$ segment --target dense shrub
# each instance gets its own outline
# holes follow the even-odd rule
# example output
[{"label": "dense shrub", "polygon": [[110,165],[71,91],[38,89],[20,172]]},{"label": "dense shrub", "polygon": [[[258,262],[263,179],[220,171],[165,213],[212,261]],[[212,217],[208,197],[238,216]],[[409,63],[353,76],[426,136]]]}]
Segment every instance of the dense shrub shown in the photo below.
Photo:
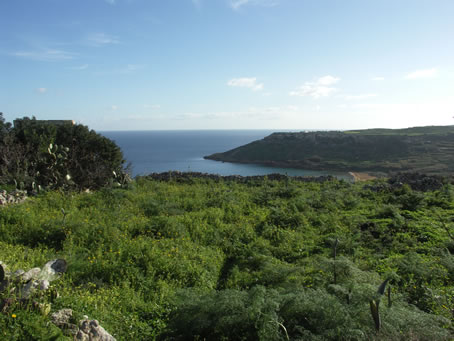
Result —
[{"label": "dense shrub", "polygon": [[124,183],[127,179],[125,173],[123,156],[121,150],[114,142],[83,125],[70,123],[54,124],[25,117],[15,121],[14,127],[5,123],[2,117],[0,139],[0,184],[15,184],[19,187],[32,191],[43,189],[69,188],[84,189],[97,189],[114,182]]},{"label": "dense shrub", "polygon": [[233,290],[225,290],[207,293],[202,293],[193,289],[187,289],[179,292],[175,300],[175,308],[170,316],[167,332],[161,336],[161,340],[258,340],[262,341],[295,340],[315,341],[366,340],[450,340],[449,332],[442,327],[447,320],[429,315],[400,302],[389,308],[384,308],[382,315],[382,329],[379,334],[375,334],[367,308],[367,301],[348,305],[343,301],[322,289],[304,289],[300,288],[282,289],[268,289],[259,285],[247,291]]}]

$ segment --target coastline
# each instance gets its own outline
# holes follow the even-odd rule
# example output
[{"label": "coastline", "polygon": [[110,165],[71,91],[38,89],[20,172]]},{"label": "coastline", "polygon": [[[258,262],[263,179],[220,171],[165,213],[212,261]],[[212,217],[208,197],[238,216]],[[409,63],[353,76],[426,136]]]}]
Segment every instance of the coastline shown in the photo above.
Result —
[{"label": "coastline", "polygon": [[376,176],[373,176],[368,173],[360,172],[349,172],[349,173],[353,178],[354,182],[364,181],[373,180],[377,178]]}]

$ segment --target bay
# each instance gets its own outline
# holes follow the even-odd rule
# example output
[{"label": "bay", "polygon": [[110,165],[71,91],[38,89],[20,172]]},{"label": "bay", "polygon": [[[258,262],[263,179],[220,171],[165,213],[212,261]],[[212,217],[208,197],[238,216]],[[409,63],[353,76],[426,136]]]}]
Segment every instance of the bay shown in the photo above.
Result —
[{"label": "bay", "polygon": [[240,175],[244,176],[263,175],[274,173],[286,174],[292,176],[310,176],[333,175],[340,178],[350,179],[349,175],[345,173],[326,172],[296,169],[271,167],[249,164],[240,164],[206,160],[202,157],[215,153],[226,151],[265,137],[275,132],[271,130],[182,130],[152,131],[105,131],[100,133],[112,140],[122,149],[125,159],[132,164],[132,176],[171,171],[186,171],[207,173],[223,175]]}]

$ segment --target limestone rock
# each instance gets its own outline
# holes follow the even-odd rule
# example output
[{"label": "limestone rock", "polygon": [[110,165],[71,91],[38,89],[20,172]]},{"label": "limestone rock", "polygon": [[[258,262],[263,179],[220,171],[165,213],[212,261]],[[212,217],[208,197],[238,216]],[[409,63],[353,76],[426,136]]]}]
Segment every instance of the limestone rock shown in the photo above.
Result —
[{"label": "limestone rock", "polygon": [[25,282],[27,282],[33,279],[37,279],[39,274],[40,274],[41,270],[41,269],[37,267],[29,270],[21,275],[20,274],[20,279]]},{"label": "limestone rock", "polygon": [[72,317],[73,312],[72,309],[62,309],[52,314],[51,317],[52,322],[56,325],[59,326],[62,324],[69,323]]},{"label": "limestone rock", "polygon": [[61,309],[51,315],[51,319],[54,324],[61,329],[62,329],[65,334],[65,335],[74,336],[78,333],[78,328],[76,324],[72,323],[73,313],[74,312],[70,309]]},{"label": "limestone rock", "polygon": [[75,340],[88,341],[116,341],[116,339],[112,336],[101,326],[99,324],[97,320],[90,320],[86,319],[81,321],[79,325],[79,330],[75,336]]},{"label": "limestone rock", "polygon": [[50,261],[45,264],[43,268],[40,272],[38,278],[43,280],[52,281],[58,278],[65,272],[67,268],[67,264],[65,260],[61,259],[56,259]]},{"label": "limestone rock", "polygon": [[20,269],[16,270],[13,274],[12,273],[13,277],[18,277],[24,274],[26,272],[22,269]]},{"label": "limestone rock", "polygon": [[40,287],[40,281],[36,280],[31,280],[21,289],[20,293],[21,293],[20,297],[26,299],[30,297],[36,290],[36,289]]},{"label": "limestone rock", "polygon": [[39,281],[39,289],[44,291],[48,289],[50,284],[51,283],[47,280],[43,280]]}]

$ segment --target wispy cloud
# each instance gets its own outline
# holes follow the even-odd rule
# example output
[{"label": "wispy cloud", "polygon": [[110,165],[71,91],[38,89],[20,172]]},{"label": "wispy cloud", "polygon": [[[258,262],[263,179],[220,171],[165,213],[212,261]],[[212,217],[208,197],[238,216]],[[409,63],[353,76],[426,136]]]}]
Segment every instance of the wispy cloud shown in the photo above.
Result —
[{"label": "wispy cloud", "polygon": [[116,4],[116,0],[103,0],[106,2],[111,5],[115,5]]},{"label": "wispy cloud", "polygon": [[94,75],[100,76],[111,75],[126,75],[133,74],[133,73],[146,67],[146,65],[140,64],[128,64],[122,67],[119,67],[115,69],[99,71],[94,72]]},{"label": "wispy cloud", "polygon": [[328,75],[318,79],[314,82],[307,82],[296,90],[290,92],[290,96],[302,96],[300,97],[309,96],[315,99],[322,97],[326,97],[337,91],[337,88],[331,86],[337,83],[341,79]]},{"label": "wispy cloud", "polygon": [[37,88],[36,90],[39,94],[43,94],[47,92],[47,88],[41,87],[42,88]]},{"label": "wispy cloud", "polygon": [[145,65],[139,64],[129,64],[124,67],[117,70],[117,72],[123,74],[127,74],[132,73],[138,70],[145,68]]},{"label": "wispy cloud", "polygon": [[351,95],[345,95],[341,96],[343,99],[351,101],[352,100],[362,100],[377,97],[378,95],[374,93],[369,93],[369,94]]},{"label": "wispy cloud", "polygon": [[429,69],[424,69],[418,70],[408,73],[405,77],[405,79],[415,79],[430,78],[435,77],[438,71],[436,68],[431,68]]},{"label": "wispy cloud", "polygon": [[157,104],[145,104],[142,106],[146,109],[151,109],[156,110],[161,108],[161,105]]},{"label": "wispy cloud", "polygon": [[275,6],[279,4],[279,0],[229,0],[229,4],[231,8],[235,10],[239,10],[242,7],[248,5],[252,5],[266,7],[271,7]]},{"label": "wispy cloud", "polygon": [[43,49],[32,50],[26,51],[17,51],[10,54],[10,55],[21,58],[38,61],[46,61],[51,62],[56,61],[69,60],[74,58],[74,54],[67,51],[56,49],[43,48]]},{"label": "wispy cloud", "polygon": [[257,78],[253,77],[249,78],[246,77],[242,78],[234,78],[228,81],[227,85],[229,86],[236,87],[244,87],[252,89],[254,91],[259,91],[263,89],[263,83],[257,83]]},{"label": "wispy cloud", "polygon": [[383,81],[386,79],[383,77],[374,77],[370,79],[373,81]]},{"label": "wispy cloud", "polygon": [[120,42],[117,37],[113,36],[103,33],[94,33],[96,34],[91,34],[88,38],[89,45],[90,44],[94,46],[101,46],[115,44],[119,44]]},{"label": "wispy cloud", "polygon": [[192,0],[193,5],[198,8],[200,8],[200,7],[202,4],[202,0]]},{"label": "wispy cloud", "polygon": [[111,110],[115,111],[118,110],[118,106],[116,105],[111,105]]},{"label": "wispy cloud", "polygon": [[297,106],[289,105],[285,105],[283,106],[259,107],[250,107],[244,110],[236,111],[227,111],[204,113],[197,113],[191,112],[185,113],[175,116],[175,118],[180,120],[191,119],[209,120],[228,119],[240,119],[263,120],[280,120],[287,117],[294,117],[301,114],[301,110]]},{"label": "wispy cloud", "polygon": [[79,66],[70,67],[70,69],[75,70],[83,70],[87,69],[89,65],[88,64],[84,64]]}]

